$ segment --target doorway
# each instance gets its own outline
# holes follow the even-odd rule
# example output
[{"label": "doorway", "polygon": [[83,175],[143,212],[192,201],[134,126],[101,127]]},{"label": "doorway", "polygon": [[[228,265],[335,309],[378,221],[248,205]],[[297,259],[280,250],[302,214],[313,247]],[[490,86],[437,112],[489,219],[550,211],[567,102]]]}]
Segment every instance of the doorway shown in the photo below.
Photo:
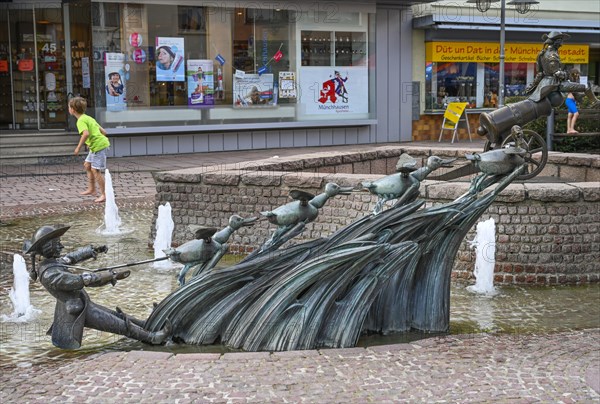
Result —
[{"label": "doorway", "polygon": [[[0,129],[37,131],[48,130],[65,130],[69,128],[68,99],[77,90],[78,94],[87,83],[78,82],[74,83],[75,69],[87,68],[89,78],[89,64],[83,67],[81,60],[87,61],[84,56],[85,48],[89,49],[89,35],[85,35],[84,42],[80,39],[73,44],[69,19],[69,4],[64,5],[59,2],[40,2],[42,3],[6,4],[0,5],[0,86]],[[73,61],[73,52],[76,52],[77,59]],[[87,30],[79,28],[85,34]]]}]

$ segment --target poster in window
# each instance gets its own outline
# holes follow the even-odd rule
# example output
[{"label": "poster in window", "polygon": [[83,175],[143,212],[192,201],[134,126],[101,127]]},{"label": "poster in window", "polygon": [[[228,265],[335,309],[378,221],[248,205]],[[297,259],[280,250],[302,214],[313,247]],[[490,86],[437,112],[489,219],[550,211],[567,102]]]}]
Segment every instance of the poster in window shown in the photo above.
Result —
[{"label": "poster in window", "polygon": [[363,67],[307,67],[300,70],[299,78],[299,86],[302,90],[299,102],[305,106],[306,114],[323,115],[369,113],[368,86],[368,70]]},{"label": "poster in window", "polygon": [[125,54],[121,53],[105,53],[105,81],[106,103],[107,111],[112,111],[114,112],[126,110],[126,88],[124,67],[125,61]]},{"label": "poster in window", "polygon": [[283,72],[279,72],[279,98],[297,98],[296,85],[296,76],[295,72],[285,72],[281,71]]},{"label": "poster in window", "polygon": [[82,87],[85,88],[89,89],[91,86],[90,65],[89,57],[82,57],[81,59],[82,73]]},{"label": "poster in window", "polygon": [[213,60],[209,59],[189,59],[187,62],[187,77],[188,99],[188,105],[193,106],[197,106],[214,105],[214,88],[213,65]]},{"label": "poster in window", "polygon": [[233,76],[233,106],[238,108],[255,107],[276,106],[276,98],[274,94],[274,89],[273,74],[246,74],[242,77]]},{"label": "poster in window", "polygon": [[184,45],[184,38],[156,37],[156,69],[157,81],[185,81]]}]

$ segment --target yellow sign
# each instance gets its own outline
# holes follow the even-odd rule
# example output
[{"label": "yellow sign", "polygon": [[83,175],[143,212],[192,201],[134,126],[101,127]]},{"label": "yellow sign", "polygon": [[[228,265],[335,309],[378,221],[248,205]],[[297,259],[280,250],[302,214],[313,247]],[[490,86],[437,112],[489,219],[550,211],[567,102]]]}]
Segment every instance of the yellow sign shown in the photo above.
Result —
[{"label": "yellow sign", "polygon": [[[500,47],[498,43],[446,42],[426,42],[426,62],[480,62],[499,63]],[[505,62],[510,63],[535,63],[538,54],[542,48],[542,44],[518,43],[507,43],[505,46]],[[589,63],[589,45],[565,45],[560,46],[559,52],[562,63],[585,64]]]},{"label": "yellow sign", "polygon": [[468,103],[464,102],[454,102],[448,104],[447,108],[444,114],[444,118],[443,129],[455,129]]}]

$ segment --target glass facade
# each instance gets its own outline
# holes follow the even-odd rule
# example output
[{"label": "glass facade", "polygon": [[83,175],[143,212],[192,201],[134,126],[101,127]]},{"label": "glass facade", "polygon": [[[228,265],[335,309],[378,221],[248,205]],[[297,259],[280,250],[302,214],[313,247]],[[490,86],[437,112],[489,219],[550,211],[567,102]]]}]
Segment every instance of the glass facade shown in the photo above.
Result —
[{"label": "glass facade", "polygon": [[[472,63],[449,62],[447,63],[430,63],[426,65],[426,69],[427,109],[444,109],[449,102],[467,102],[470,108],[496,108],[499,88],[499,63]],[[525,96],[524,91],[528,81],[527,70],[528,72],[528,63],[505,63],[505,97],[518,96]],[[534,69],[534,63],[529,68]],[[478,83],[484,84],[478,87]]]},{"label": "glass facade", "polygon": [[5,129],[32,130],[63,130],[69,127],[69,116],[67,110],[67,99],[74,94],[79,94],[89,99],[89,105],[93,107],[93,99],[91,95],[89,75],[90,23],[89,3],[34,2],[36,3],[21,2],[23,3],[0,3],[0,128]]},{"label": "glass facade", "polygon": [[123,0],[103,1],[80,0],[76,2],[0,3],[0,127],[7,129],[74,129],[73,120],[68,114],[66,105],[69,97],[79,94],[88,100],[88,110],[105,128],[118,128],[120,133],[139,133],[144,127],[165,127],[165,131],[209,129],[215,125],[231,125],[223,129],[236,130],[236,125],[249,123],[290,126],[328,126],[328,122],[363,122],[375,119],[375,6],[351,6],[287,3],[225,2],[201,3],[191,0],[183,0],[175,3],[150,0],[128,2]]},{"label": "glass facade", "polygon": [[374,13],[345,11],[332,14],[312,9],[286,8],[203,7],[194,5],[148,4],[117,2],[93,2],[92,7],[93,92],[96,118],[107,128],[131,128],[153,126],[194,126],[272,122],[340,121],[371,119],[375,117],[375,101],[371,88],[374,81],[374,53]]}]

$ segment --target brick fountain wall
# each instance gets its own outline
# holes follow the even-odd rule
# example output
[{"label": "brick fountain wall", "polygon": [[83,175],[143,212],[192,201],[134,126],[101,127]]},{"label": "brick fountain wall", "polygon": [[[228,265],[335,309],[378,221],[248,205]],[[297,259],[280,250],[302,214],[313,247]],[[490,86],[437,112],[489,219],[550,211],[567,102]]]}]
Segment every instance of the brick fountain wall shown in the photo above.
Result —
[{"label": "brick fountain wall", "polygon": [[[496,223],[497,245],[495,280],[497,284],[573,284],[599,282],[600,275],[600,160],[599,156],[550,153],[548,166],[542,174],[563,182],[539,183],[535,182],[513,183],[502,193],[481,219],[494,218]],[[459,150],[423,150],[416,147],[376,146],[361,153],[326,153],[282,159],[271,159],[238,165],[209,166],[154,174],[157,187],[156,207],[170,201],[175,223],[174,244],[180,244],[192,238],[190,224],[224,228],[230,215],[257,216],[259,211],[266,211],[289,202],[288,191],[298,188],[317,194],[327,182],[354,186],[365,180],[372,180],[393,172],[399,155],[404,151],[423,161],[430,155],[463,157],[464,152]],[[293,241],[298,242],[327,235],[371,211],[377,198],[366,192],[356,192],[349,196],[338,196],[329,200],[316,221],[307,225],[304,233]],[[466,192],[469,182],[442,182],[429,180],[422,183],[421,194],[429,205],[446,203]],[[230,240],[231,251],[247,253],[267,239],[274,227],[264,220],[253,227],[240,229]],[[453,278],[464,280],[472,278],[475,253],[464,240],[456,257]],[[474,239],[473,228],[466,239]]]}]

